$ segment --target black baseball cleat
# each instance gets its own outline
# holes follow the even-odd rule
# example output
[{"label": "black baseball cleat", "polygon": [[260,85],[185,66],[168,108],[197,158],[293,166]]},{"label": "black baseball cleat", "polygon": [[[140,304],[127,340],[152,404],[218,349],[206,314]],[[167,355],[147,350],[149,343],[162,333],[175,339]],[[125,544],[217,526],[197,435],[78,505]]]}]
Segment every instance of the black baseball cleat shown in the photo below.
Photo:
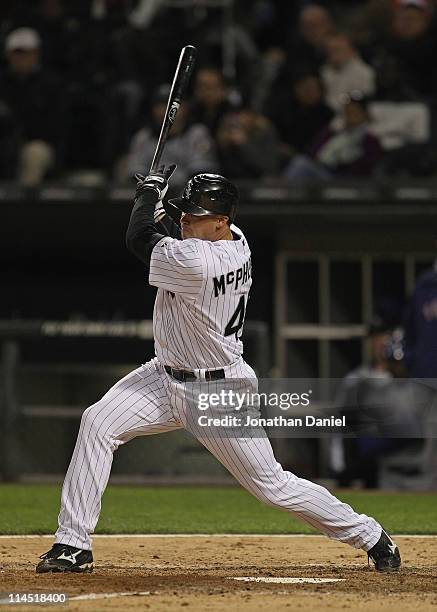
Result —
[{"label": "black baseball cleat", "polygon": [[383,529],[380,538],[375,546],[368,551],[368,559],[373,562],[377,571],[382,572],[398,571],[401,565],[401,559],[398,547]]},{"label": "black baseball cleat", "polygon": [[92,551],[79,549],[68,545],[57,543],[47,552],[40,556],[41,560],[36,567],[36,573],[61,572],[74,572],[79,573],[92,572],[93,568],[93,560]]}]

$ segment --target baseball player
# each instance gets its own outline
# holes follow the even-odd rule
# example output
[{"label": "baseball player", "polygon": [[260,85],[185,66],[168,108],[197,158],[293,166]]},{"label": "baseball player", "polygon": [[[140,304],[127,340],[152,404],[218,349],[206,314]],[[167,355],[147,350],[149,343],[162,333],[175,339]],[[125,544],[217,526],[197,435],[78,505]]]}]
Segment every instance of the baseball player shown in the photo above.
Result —
[{"label": "baseball player", "polygon": [[144,263],[148,271],[149,284],[158,288],[153,317],[156,356],[115,384],[102,398],[83,413],[77,441],[63,487],[61,508],[54,546],[40,558],[36,572],[91,572],[93,561],[91,536],[99,518],[102,496],[110,474],[113,453],[119,446],[138,436],[172,431],[184,427],[193,433],[242,485],[261,501],[296,515],[331,538],[365,550],[379,572],[398,569],[401,562],[398,548],[374,518],[355,512],[350,506],[338,500],[324,488],[284,470],[276,460],[267,436],[209,435],[199,427],[192,413],[192,403],[186,398],[189,384],[199,382],[214,389],[220,382],[256,387],[256,374],[242,358],[241,334],[251,282],[251,256],[246,237],[234,223],[238,199],[237,188],[224,177],[214,174],[197,174],[187,182],[181,198],[170,199],[168,204],[181,213],[180,228],[164,213],[163,202],[169,179],[175,169],[174,165],[160,168],[156,174],[138,178],[137,191],[126,237],[128,249]]}]

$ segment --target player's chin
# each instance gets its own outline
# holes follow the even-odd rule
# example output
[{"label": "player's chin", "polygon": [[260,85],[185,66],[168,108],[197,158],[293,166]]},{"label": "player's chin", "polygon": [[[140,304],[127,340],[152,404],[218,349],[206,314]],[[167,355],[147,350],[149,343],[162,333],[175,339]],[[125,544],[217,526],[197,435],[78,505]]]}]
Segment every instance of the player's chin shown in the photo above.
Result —
[{"label": "player's chin", "polygon": [[184,226],[181,230],[181,235],[183,240],[184,239],[192,237],[192,233],[189,228],[184,228]]}]

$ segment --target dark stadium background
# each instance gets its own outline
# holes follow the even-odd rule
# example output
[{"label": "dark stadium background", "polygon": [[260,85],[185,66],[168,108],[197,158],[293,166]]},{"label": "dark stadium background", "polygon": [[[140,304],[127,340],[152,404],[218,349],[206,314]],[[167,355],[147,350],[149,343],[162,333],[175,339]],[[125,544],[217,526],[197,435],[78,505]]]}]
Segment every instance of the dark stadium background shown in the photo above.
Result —
[{"label": "dark stadium background", "polygon": [[[41,334],[41,321],[114,322],[151,319],[154,296],[141,265],[125,250],[124,239],[135,184],[125,162],[136,133],[150,123],[158,87],[171,81],[181,46],[192,43],[199,48],[197,71],[213,69],[222,75],[227,100],[220,120],[244,121],[247,113],[254,113],[247,148],[221,144],[220,128],[209,126],[216,171],[232,171],[242,197],[238,222],[249,238],[253,254],[253,284],[246,320],[260,323],[247,337],[247,357],[263,376],[341,378],[368,359],[366,337],[376,317],[387,331],[403,325],[408,302],[420,275],[434,263],[436,235],[437,157],[435,125],[437,90],[435,71],[437,56],[436,15],[434,2],[337,1],[317,3],[331,16],[333,32],[345,32],[361,60],[375,72],[376,83],[366,102],[414,103],[430,119],[426,138],[419,143],[404,142],[397,152],[384,149],[381,157],[367,173],[337,172],[328,180],[291,181],[286,171],[295,156],[310,152],[314,134],[300,146],[293,142],[294,119],[301,110],[292,95],[293,84],[304,77],[321,75],[326,58],[319,48],[312,56],[300,29],[300,16],[312,3],[303,1],[159,2],[156,14],[140,17],[142,2],[114,0],[92,2],[52,0],[4,1],[0,7],[0,203],[3,215],[0,225],[1,286],[3,479],[59,477],[67,467],[79,420],[68,408],[83,409],[99,397],[124,368],[148,360],[154,352],[151,340],[103,337],[48,337]],[[203,477],[207,482],[227,479],[222,469],[202,453],[186,435],[137,441],[118,454],[115,475],[175,478]],[[278,445],[278,456],[299,475],[334,479],[326,454],[330,451],[320,441],[294,440]],[[11,79],[7,47],[16,28],[30,28],[39,34],[37,67],[45,77],[38,83]],[[29,117],[39,140],[47,136],[37,128],[50,123],[48,140],[55,157],[40,180],[30,183],[20,175],[20,152],[29,139]],[[394,13],[406,9],[425,15],[425,32],[396,37],[393,32]],[[193,80],[187,107],[186,131],[196,111],[196,122],[202,118]],[[168,462],[164,467],[158,459],[165,448]],[[351,479],[362,485],[358,472]]]}]

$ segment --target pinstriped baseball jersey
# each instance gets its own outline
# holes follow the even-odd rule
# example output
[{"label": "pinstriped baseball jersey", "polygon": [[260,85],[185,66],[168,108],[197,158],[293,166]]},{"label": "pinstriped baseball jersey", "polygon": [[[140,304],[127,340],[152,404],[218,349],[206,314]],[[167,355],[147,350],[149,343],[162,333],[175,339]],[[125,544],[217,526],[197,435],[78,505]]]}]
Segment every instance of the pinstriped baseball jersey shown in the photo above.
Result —
[{"label": "pinstriped baseball jersey", "polygon": [[162,364],[185,369],[208,369],[219,368],[233,363],[243,354],[241,335],[251,282],[251,254],[245,237],[239,229],[232,225],[235,240],[220,240],[214,242],[192,238],[181,240],[165,237],[153,248],[150,266],[149,283],[158,288],[153,318],[156,355]]},{"label": "pinstriped baseball jersey", "polygon": [[[251,281],[250,251],[244,236],[237,228],[232,227],[236,239],[211,242],[198,239],[177,240],[169,237],[161,238],[152,249],[149,278],[150,284],[159,287],[154,312],[154,326],[156,357],[127,375],[84,412],[76,445],[64,483],[56,542],[87,550],[92,546],[91,535],[97,523],[101,507],[101,498],[109,478],[114,450],[134,438],[184,428],[195,436],[229,471],[245,488],[263,502],[295,514],[330,537],[370,551],[381,535],[381,527],[373,518],[354,512],[352,508],[334,497],[324,488],[284,470],[275,458],[270,442],[263,431],[253,435],[234,435],[224,427],[219,430],[200,424],[196,392],[197,384],[181,382],[164,368],[165,364],[185,370],[223,369],[219,379],[203,380],[203,388],[210,394],[220,390],[219,385],[231,382],[229,389],[246,392],[249,387],[255,389],[257,384],[255,373],[241,357],[242,345],[240,338]],[[225,404],[218,409],[232,416],[234,409]],[[196,379],[202,379],[202,372],[197,372]]]}]

